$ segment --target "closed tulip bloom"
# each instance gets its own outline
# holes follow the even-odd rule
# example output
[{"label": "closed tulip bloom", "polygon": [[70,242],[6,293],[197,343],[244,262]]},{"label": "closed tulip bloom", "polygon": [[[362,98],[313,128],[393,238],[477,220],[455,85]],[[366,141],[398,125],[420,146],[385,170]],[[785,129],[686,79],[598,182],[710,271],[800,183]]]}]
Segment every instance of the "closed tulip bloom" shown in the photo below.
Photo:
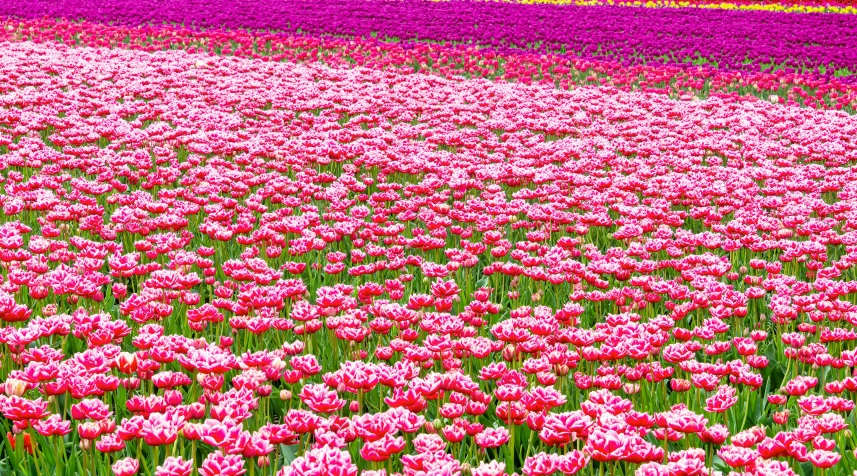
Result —
[{"label": "closed tulip bloom", "polygon": [[132,476],[136,474],[139,468],[139,463],[137,460],[130,457],[128,457],[116,461],[111,467],[112,470],[115,476]]}]

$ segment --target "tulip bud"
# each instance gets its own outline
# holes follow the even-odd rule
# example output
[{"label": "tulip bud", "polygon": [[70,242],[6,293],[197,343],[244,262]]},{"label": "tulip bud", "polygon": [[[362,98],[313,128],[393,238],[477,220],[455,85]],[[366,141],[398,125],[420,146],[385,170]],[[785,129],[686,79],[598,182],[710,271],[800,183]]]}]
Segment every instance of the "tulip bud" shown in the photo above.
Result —
[{"label": "tulip bud", "polygon": [[27,385],[24,381],[16,379],[11,378],[6,381],[4,389],[7,396],[16,396],[21,397],[25,393],[27,389]]},{"label": "tulip bud", "polygon": [[691,386],[691,382],[687,380],[683,379],[677,379],[673,378],[670,382],[671,389],[675,392],[684,392],[689,390]]},{"label": "tulip bud", "polygon": [[502,354],[503,358],[507,361],[514,361],[519,354],[515,345],[513,344],[509,344],[504,347]]},{"label": "tulip bud", "polygon": [[166,403],[171,406],[177,406],[182,404],[183,398],[181,391],[177,390],[169,390],[165,391],[164,395]]},{"label": "tulip bud", "polygon": [[277,357],[275,357],[272,361],[270,365],[270,366],[274,368],[278,371],[282,371],[287,365],[283,360]]},{"label": "tulip bud", "polygon": [[88,421],[78,425],[78,433],[81,439],[88,440],[93,440],[99,437],[103,433],[103,429],[95,422]]},{"label": "tulip bud", "polygon": [[358,401],[351,401],[349,405],[349,409],[352,413],[356,413],[360,411],[360,406]]},{"label": "tulip bud", "polygon": [[131,353],[127,352],[121,352],[116,358],[117,367],[121,373],[127,374],[131,374],[137,370],[137,361],[136,354]]},{"label": "tulip bud", "polygon": [[282,390],[281,390],[279,395],[280,399],[285,401],[287,400],[291,400],[292,398],[292,392],[288,390],[284,389]]},{"label": "tulip bud", "polygon": [[270,465],[270,461],[268,456],[259,456],[257,459],[257,466],[262,467],[267,467]]}]

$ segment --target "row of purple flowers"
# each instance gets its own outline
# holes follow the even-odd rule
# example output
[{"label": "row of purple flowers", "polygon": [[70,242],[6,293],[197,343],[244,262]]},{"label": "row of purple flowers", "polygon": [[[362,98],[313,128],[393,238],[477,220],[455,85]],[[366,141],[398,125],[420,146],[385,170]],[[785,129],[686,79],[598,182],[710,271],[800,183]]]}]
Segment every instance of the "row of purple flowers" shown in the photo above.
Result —
[{"label": "row of purple flowers", "polygon": [[274,30],[315,35],[375,36],[405,41],[467,42],[492,47],[502,52],[517,49],[567,53],[586,58],[608,58],[627,65],[652,63],[671,64],[708,64],[720,69],[755,71],[772,68],[846,76],[857,70],[857,16],[828,14],[787,14],[771,12],[686,9],[652,9],[598,6],[585,7],[543,4],[535,5],[468,1],[432,2],[417,0],[379,1],[375,0],[106,0],[32,1],[0,0],[0,15],[26,18],[57,17],[130,25],[171,23],[202,28],[240,28]]}]

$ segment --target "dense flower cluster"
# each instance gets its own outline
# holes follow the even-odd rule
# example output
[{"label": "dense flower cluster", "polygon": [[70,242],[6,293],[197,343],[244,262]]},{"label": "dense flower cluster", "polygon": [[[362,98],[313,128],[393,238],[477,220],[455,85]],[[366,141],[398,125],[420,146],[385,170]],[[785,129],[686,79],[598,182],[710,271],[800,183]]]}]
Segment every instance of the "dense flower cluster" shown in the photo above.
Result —
[{"label": "dense flower cluster", "polygon": [[[5,21],[0,32],[0,421],[0,474],[196,476],[562,476],[604,474],[628,476],[850,476],[857,465],[857,121],[848,113],[856,95],[850,83],[812,75],[637,65],[491,48],[245,31],[135,25],[139,7],[113,1],[68,3],[112,24],[43,19]],[[544,12],[539,7],[454,2],[442,7],[408,1],[363,3],[386,12],[488,11]],[[820,102],[802,104],[728,94],[752,86],[783,100],[798,90]],[[156,11],[158,21],[192,13],[178,1]],[[234,1],[210,21],[239,14],[245,4]],[[200,16],[221,2],[197,3]]]},{"label": "dense flower cluster", "polygon": [[788,72],[811,72],[830,77],[841,76],[853,81],[857,70],[857,15],[806,14],[784,15],[777,12],[704,9],[644,9],[627,7],[536,4],[527,5],[499,2],[464,1],[436,2],[417,0],[286,0],[261,3],[255,0],[187,0],[165,3],[160,0],[118,0],[102,1],[2,0],[0,4],[0,15],[28,18],[60,17],[134,26],[147,23],[167,23],[206,28],[242,28],[319,35],[377,36],[388,39],[467,43],[495,48],[502,52],[524,49],[542,53],[566,53],[590,59],[608,59],[626,65],[663,64],[708,64],[717,68],[755,73],[764,70],[784,69]]},{"label": "dense flower cluster", "polygon": [[793,13],[835,13],[852,14],[857,13],[857,2],[853,0],[836,1],[820,0],[781,0],[773,1],[739,0],[725,2],[717,0],[576,0],[484,0],[488,1],[504,1],[527,4],[547,4],[588,6],[599,5],[652,8],[698,8],[736,10],[756,10]]},{"label": "dense flower cluster", "polygon": [[636,90],[664,94],[677,99],[704,98],[710,96],[754,97],[777,103],[823,109],[838,109],[853,113],[857,107],[857,86],[836,79],[796,73],[743,73],[739,71],[722,71],[702,66],[690,68],[681,66],[624,66],[606,61],[582,59],[571,56],[541,55],[526,52],[498,53],[491,49],[457,45],[391,43],[359,38],[320,38],[269,33],[250,33],[242,30],[220,31],[194,31],[183,28],[159,27],[126,27],[84,22],[45,20],[21,21],[8,19],[0,29],[0,38],[11,41],[58,42],[74,46],[96,46],[152,52],[179,49],[211,55],[229,55],[267,61],[317,62],[339,67],[363,66],[405,74],[430,73],[449,78],[480,78],[546,85],[567,89],[582,85],[594,85],[628,91]]}]

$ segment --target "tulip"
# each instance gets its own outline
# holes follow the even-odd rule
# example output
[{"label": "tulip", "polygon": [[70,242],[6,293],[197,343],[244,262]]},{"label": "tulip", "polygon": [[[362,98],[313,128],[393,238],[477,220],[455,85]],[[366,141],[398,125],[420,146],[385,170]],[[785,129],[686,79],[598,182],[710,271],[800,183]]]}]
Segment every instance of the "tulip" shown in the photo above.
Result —
[{"label": "tulip", "polygon": [[136,474],[139,468],[139,464],[137,460],[129,457],[116,461],[111,467],[112,470],[115,476],[132,476]]}]

